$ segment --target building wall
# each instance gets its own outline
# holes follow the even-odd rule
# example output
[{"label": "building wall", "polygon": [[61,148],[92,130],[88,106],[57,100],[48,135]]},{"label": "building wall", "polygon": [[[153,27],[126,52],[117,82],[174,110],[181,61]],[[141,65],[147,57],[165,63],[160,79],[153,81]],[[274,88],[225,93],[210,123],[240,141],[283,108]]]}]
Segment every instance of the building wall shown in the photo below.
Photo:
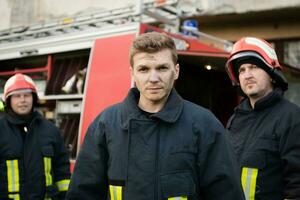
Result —
[{"label": "building wall", "polygon": [[11,6],[9,1],[7,0],[0,0],[0,11],[1,15],[0,20],[0,30],[7,29],[10,25],[10,18]]},{"label": "building wall", "polygon": [[244,36],[254,36],[259,37],[270,40],[278,39],[299,38],[300,36],[300,24],[298,20],[287,20],[279,21],[275,19],[271,21],[264,21],[263,13],[258,13],[259,17],[252,20],[238,21],[234,20],[230,21],[219,19],[217,24],[213,22],[211,23],[201,23],[202,19],[200,17],[199,21],[200,27],[200,31],[231,41],[235,41]]},{"label": "building wall", "polygon": [[11,28],[11,27],[24,26],[38,22],[43,21],[47,21],[59,18],[69,17],[75,15],[88,13],[106,9],[110,9],[122,7],[129,5],[133,5],[140,0],[115,0],[111,1],[91,0],[75,0],[77,1],[69,0],[0,0],[0,11],[1,15],[0,22],[0,30]]},{"label": "building wall", "polygon": [[[41,21],[45,21],[57,18],[67,17],[78,14],[88,13],[105,9],[110,9],[122,7],[129,5],[136,5],[143,1],[143,2],[156,1],[154,0],[115,0],[111,1],[95,0],[75,0],[77,1],[69,0],[0,0],[0,11],[1,15],[0,24],[0,30],[7,29],[7,28],[26,25]],[[179,8],[186,12],[197,9],[199,12],[199,16],[213,16],[229,14],[241,14],[256,11],[260,11],[280,9],[300,7],[300,0],[250,0],[246,1],[236,0],[179,0]]]},{"label": "building wall", "polygon": [[203,13],[200,15],[217,15],[221,14],[238,13],[240,14],[255,11],[260,11],[267,10],[282,9],[286,8],[299,7],[300,5],[300,0],[249,0],[245,1],[241,0],[199,0],[197,1],[201,2]]}]

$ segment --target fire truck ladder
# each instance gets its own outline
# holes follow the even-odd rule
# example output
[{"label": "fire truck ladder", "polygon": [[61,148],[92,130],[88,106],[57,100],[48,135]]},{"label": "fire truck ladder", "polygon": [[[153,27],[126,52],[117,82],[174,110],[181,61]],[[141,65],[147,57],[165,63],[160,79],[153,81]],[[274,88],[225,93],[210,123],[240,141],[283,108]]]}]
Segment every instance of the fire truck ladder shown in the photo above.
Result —
[{"label": "fire truck ladder", "polygon": [[154,1],[148,2],[135,6],[131,5],[126,7],[109,10],[103,10],[89,14],[76,16],[47,22],[41,22],[27,26],[22,26],[0,31],[0,45],[15,42],[46,37],[78,32],[106,27],[109,28],[127,23],[138,22],[148,23],[157,22],[174,25],[176,24],[175,20],[178,19],[177,11],[176,7],[178,0],[171,0],[159,1]]},{"label": "fire truck ladder", "polygon": [[[42,45],[48,42],[57,42],[58,38],[63,42],[65,39],[70,40],[71,36],[90,37],[94,33],[101,30],[105,30],[107,31],[121,27],[121,25],[128,25],[139,22],[146,23],[152,23],[163,24],[166,30],[174,33],[178,33],[180,28],[180,18],[194,16],[199,14],[198,10],[191,12],[183,12],[180,8],[179,0],[153,0],[145,2],[140,0],[140,4],[132,5],[121,8],[109,10],[103,10],[83,15],[77,15],[69,18],[65,18],[46,22],[41,22],[26,26],[22,26],[0,31],[0,55],[2,51],[4,53],[0,56],[0,60],[14,57],[15,56],[8,52],[14,52],[19,51],[19,57],[39,54],[42,53],[46,54],[50,52],[37,52],[33,47],[33,43]],[[211,37],[208,39],[223,43],[225,41]],[[197,33],[200,39],[207,38],[205,34]],[[226,40],[225,43],[227,47]]]}]

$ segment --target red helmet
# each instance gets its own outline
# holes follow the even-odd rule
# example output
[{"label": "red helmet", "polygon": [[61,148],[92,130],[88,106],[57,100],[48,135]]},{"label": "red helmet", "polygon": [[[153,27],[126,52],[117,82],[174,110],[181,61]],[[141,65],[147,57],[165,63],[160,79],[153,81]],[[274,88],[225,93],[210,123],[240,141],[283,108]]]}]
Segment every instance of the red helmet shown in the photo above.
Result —
[{"label": "red helmet", "polygon": [[252,63],[265,70],[275,81],[278,85],[282,87],[283,91],[287,89],[287,82],[282,73],[281,74],[282,67],[279,63],[276,53],[272,46],[264,40],[259,38],[249,37],[244,37],[237,41],[234,45],[232,51],[228,60],[226,64],[226,70],[228,74],[234,85],[239,85],[238,74],[238,69],[242,63]]},{"label": "red helmet", "polygon": [[4,88],[3,101],[6,102],[7,98],[11,95],[17,93],[20,91],[26,90],[30,91],[36,95],[37,97],[37,90],[35,85],[33,81],[29,76],[22,74],[19,73],[9,78],[5,84]]}]

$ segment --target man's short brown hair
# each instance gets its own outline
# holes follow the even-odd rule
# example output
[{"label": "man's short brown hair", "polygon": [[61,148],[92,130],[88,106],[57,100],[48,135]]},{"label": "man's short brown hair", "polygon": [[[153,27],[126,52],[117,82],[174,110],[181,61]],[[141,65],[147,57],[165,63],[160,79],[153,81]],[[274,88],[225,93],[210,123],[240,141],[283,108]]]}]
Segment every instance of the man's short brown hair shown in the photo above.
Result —
[{"label": "man's short brown hair", "polygon": [[172,38],[163,33],[155,32],[148,32],[150,33],[146,33],[142,34],[135,38],[132,44],[130,51],[130,64],[133,68],[133,57],[138,53],[142,52],[151,53],[155,53],[164,49],[170,49],[172,55],[172,59],[175,65],[177,62],[178,57],[175,44]]}]

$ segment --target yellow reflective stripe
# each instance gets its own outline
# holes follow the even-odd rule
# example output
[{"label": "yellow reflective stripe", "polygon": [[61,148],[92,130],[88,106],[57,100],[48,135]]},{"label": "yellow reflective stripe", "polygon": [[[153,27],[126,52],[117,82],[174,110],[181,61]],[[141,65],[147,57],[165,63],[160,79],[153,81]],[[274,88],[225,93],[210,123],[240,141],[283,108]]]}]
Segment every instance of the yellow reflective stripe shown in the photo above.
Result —
[{"label": "yellow reflective stripe", "polygon": [[258,173],[258,169],[254,168],[250,168],[244,167],[242,169],[242,175],[241,177],[242,185],[246,199],[247,200],[255,200],[256,184],[257,177]]},{"label": "yellow reflective stripe", "polygon": [[110,193],[111,200],[122,200],[122,186],[117,186],[109,185]]},{"label": "yellow reflective stripe", "polygon": [[56,182],[56,186],[57,186],[59,191],[62,192],[63,191],[67,191],[69,186],[70,180],[71,179],[66,179]]},{"label": "yellow reflective stripe", "polygon": [[44,168],[45,178],[46,186],[52,185],[52,181],[51,168],[51,158],[49,157],[44,157]]},{"label": "yellow reflective stripe", "polygon": [[16,200],[20,200],[20,195],[18,194],[10,194],[7,196],[11,199]]},{"label": "yellow reflective stripe", "polygon": [[[14,160],[6,160],[7,170],[8,189],[8,191],[9,193],[14,192],[19,192],[20,190],[19,175],[19,171],[18,160],[16,159]],[[18,194],[9,194],[8,197],[15,200],[20,200],[20,195]]]},{"label": "yellow reflective stripe", "polygon": [[186,196],[182,196],[180,197],[171,197],[167,199],[169,200],[187,200],[187,197]]},{"label": "yellow reflective stripe", "polygon": [[19,181],[19,171],[18,160],[8,160],[6,161],[7,169],[8,187],[8,192],[19,192],[20,188]]}]

